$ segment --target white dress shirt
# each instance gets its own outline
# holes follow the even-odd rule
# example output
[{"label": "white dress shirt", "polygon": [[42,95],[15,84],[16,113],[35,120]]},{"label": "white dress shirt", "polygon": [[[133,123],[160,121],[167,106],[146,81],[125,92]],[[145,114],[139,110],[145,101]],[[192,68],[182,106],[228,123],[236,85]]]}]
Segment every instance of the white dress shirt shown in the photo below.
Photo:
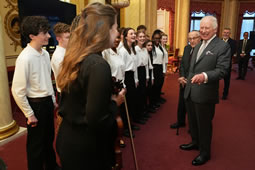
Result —
[{"label": "white dress shirt", "polygon": [[65,55],[66,49],[60,46],[57,46],[52,56],[51,63],[52,71],[53,71],[56,82],[57,90],[60,94],[61,90],[60,89],[58,86],[57,81],[57,77],[60,71],[60,67]]},{"label": "white dress shirt", "polygon": [[125,65],[121,57],[118,53],[119,52],[115,53],[111,48],[104,50],[102,53],[103,58],[107,61],[111,68],[112,77],[115,77],[117,81],[118,80],[124,80],[125,74]]},{"label": "white dress shirt", "polygon": [[149,64],[148,66],[149,62],[149,57],[148,52],[146,48],[141,48],[137,45],[136,47],[135,45],[135,49],[137,54],[138,60],[138,67],[141,66],[145,66],[146,72],[146,79],[149,79]]},{"label": "white dress shirt", "polygon": [[164,54],[164,60],[165,64],[168,64],[168,53],[166,49],[164,49],[166,48],[162,46]]},{"label": "white dress shirt", "polygon": [[17,104],[20,108],[26,117],[31,117],[34,113],[31,107],[28,102],[27,97],[34,98],[42,97],[51,96],[54,103],[56,103],[52,84],[51,77],[51,69],[49,53],[45,50],[43,48],[41,53],[40,53],[28,44],[26,48],[21,52],[16,61],[16,65],[12,85],[12,93],[15,100]]},{"label": "white dress shirt", "polygon": [[153,64],[156,64],[164,66],[163,67],[163,73],[166,73],[166,69],[164,59],[164,53],[161,51],[159,46],[157,47],[158,46],[154,46],[155,48],[156,56],[153,52]]},{"label": "white dress shirt", "polygon": [[138,81],[138,75],[137,71],[138,61],[138,57],[134,54],[132,50],[131,49],[131,54],[129,54],[127,50],[126,50],[124,46],[122,47],[121,47],[119,51],[119,55],[120,55],[122,59],[125,64],[125,72],[128,71],[134,71],[134,75],[135,83],[139,82]]}]

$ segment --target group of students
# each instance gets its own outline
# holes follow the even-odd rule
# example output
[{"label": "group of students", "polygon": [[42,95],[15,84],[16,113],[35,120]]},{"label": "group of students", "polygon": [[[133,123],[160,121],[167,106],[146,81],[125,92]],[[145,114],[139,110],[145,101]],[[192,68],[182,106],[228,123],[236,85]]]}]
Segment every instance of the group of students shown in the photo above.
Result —
[{"label": "group of students", "polygon": [[[112,76],[118,81],[122,81],[124,86],[127,90],[126,95],[128,110],[131,120],[132,129],[137,130],[141,129],[134,123],[141,124],[145,124],[147,120],[151,117],[150,113],[155,113],[159,106],[165,102],[165,99],[161,97],[161,91],[164,80],[164,75],[166,72],[166,68],[168,60],[168,54],[165,45],[167,41],[167,35],[158,30],[154,31],[152,36],[152,40],[146,38],[146,28],[143,24],[137,27],[137,32],[132,28],[120,28],[119,33],[115,41],[114,47],[107,49],[102,52],[104,59],[108,62],[111,67]],[[126,116],[124,104],[122,104],[120,108],[121,112],[121,116],[124,122],[125,132],[124,130],[124,135],[128,137],[130,136],[128,129],[127,117]]]},{"label": "group of students", "polygon": [[[127,118],[125,112],[124,101],[126,96],[132,127],[135,131],[140,128],[134,123],[143,124],[166,100],[161,95],[168,58],[168,54],[166,49],[167,35],[158,30],[154,30],[151,41],[146,34],[146,26],[139,26],[137,32],[132,28],[117,29],[117,12],[112,6],[99,3],[91,3],[74,20],[71,26],[60,22],[54,26],[54,33],[59,44],[54,52],[51,60],[48,52],[41,47],[48,45],[50,26],[46,18],[41,16],[28,16],[21,23],[21,35],[26,38],[28,44],[18,57],[16,63],[15,71],[12,84],[12,93],[17,104],[21,109],[27,120],[28,133],[27,138],[27,158],[29,170],[55,170],[60,169],[56,162],[55,152],[53,148],[54,134],[54,109],[58,109],[58,112],[62,119],[58,131],[56,143],[56,149],[60,159],[63,170],[78,169],[111,169],[115,162],[113,145],[116,135],[116,115],[119,109],[125,126],[127,130]],[[51,77],[51,69],[54,73],[57,87],[57,102],[54,93]],[[116,95],[113,91],[114,82],[122,81],[124,88],[119,90]],[[128,137],[130,133],[126,130],[124,134]]]}]

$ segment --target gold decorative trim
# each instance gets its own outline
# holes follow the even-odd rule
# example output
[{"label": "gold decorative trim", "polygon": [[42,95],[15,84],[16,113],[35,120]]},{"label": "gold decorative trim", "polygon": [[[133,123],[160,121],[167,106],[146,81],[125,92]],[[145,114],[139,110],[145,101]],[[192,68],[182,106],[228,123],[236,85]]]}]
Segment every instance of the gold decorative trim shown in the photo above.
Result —
[{"label": "gold decorative trim", "polygon": [[13,41],[10,45],[14,45],[14,49],[15,51],[17,50],[17,46],[19,45],[21,46],[20,26],[20,22],[18,14],[17,0],[7,0],[5,1],[9,4],[4,8],[11,8],[7,13],[5,16],[4,23],[5,30],[9,38]]},{"label": "gold decorative trim", "polygon": [[19,127],[14,119],[13,121],[9,126],[4,128],[0,130],[0,140],[4,139],[12,135],[13,135],[18,132],[19,128]]}]

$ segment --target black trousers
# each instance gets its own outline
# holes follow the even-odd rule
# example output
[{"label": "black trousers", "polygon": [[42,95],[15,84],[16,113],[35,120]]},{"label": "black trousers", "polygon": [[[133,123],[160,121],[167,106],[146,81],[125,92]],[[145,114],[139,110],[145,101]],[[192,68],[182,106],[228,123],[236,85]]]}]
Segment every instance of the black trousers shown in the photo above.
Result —
[{"label": "black trousers", "polygon": [[152,88],[153,92],[153,99],[155,103],[159,101],[161,92],[161,90],[163,83],[164,79],[163,72],[163,68],[162,64],[153,64],[154,81],[154,84]]},{"label": "black trousers", "polygon": [[214,116],[215,110],[215,104],[210,104],[212,103],[206,104],[193,103],[189,98],[187,101],[186,99],[186,104],[188,112],[188,117],[190,130],[192,139],[192,143],[196,144],[199,146],[200,154],[208,156],[210,156],[211,152],[212,129],[212,121]]},{"label": "black trousers", "polygon": [[245,57],[241,58],[240,56],[238,63],[239,77],[244,78],[245,78],[247,71],[248,66],[249,58]]},{"label": "black trousers", "polygon": [[223,96],[228,96],[230,84],[231,75],[232,63],[230,66],[230,70],[229,68],[228,73],[224,78],[224,83]]},{"label": "black trousers", "polygon": [[127,91],[126,96],[126,97],[128,108],[129,115],[132,120],[134,119],[139,115],[135,114],[138,112],[136,108],[137,104],[137,94],[136,94],[137,92],[135,84],[134,76],[134,72],[132,71],[126,71],[125,74],[125,78],[124,82],[126,86]]},{"label": "black trousers", "polygon": [[30,101],[33,99],[28,99],[30,105],[33,110],[35,115],[38,120],[37,126],[36,127],[32,127],[29,125],[27,125],[27,152],[28,170],[54,170],[57,164],[56,163],[56,159],[55,152],[53,148],[54,134],[55,133],[54,126],[54,104],[53,104],[51,96],[50,96],[45,100],[40,102],[36,102]]},{"label": "black trousers", "polygon": [[138,100],[137,99],[138,103],[137,101],[138,106],[137,106],[140,116],[142,116],[142,114],[145,110],[146,104],[146,71],[145,66],[142,66],[138,67],[138,76],[139,84],[137,88]]},{"label": "black trousers", "polygon": [[178,124],[185,124],[186,108],[184,96],[185,87],[182,87],[182,85],[180,85],[179,92],[179,99],[178,103],[177,116],[177,120]]}]

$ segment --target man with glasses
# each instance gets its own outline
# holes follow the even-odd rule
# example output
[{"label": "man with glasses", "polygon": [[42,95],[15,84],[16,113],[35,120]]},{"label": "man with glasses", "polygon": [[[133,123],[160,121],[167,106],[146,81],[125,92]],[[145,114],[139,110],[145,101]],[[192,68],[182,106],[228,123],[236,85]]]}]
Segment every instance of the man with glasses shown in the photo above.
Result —
[{"label": "man with glasses", "polygon": [[186,79],[188,75],[191,58],[193,51],[194,47],[201,41],[200,34],[198,31],[191,31],[193,32],[189,32],[188,37],[189,45],[185,46],[183,55],[180,66],[180,76],[178,79],[179,84],[180,82],[179,95],[179,99],[177,113],[177,122],[171,125],[170,124],[170,128],[174,129],[185,126],[185,120],[186,110],[184,96],[184,92],[187,81]]},{"label": "man with glasses", "polygon": [[224,29],[222,33],[222,40],[230,45],[231,51],[230,66],[228,72],[228,73],[224,78],[224,86],[222,100],[226,100],[228,95],[230,83],[231,74],[232,62],[232,58],[234,54],[236,51],[236,41],[230,38],[231,33],[231,29],[229,28],[224,28]]}]

